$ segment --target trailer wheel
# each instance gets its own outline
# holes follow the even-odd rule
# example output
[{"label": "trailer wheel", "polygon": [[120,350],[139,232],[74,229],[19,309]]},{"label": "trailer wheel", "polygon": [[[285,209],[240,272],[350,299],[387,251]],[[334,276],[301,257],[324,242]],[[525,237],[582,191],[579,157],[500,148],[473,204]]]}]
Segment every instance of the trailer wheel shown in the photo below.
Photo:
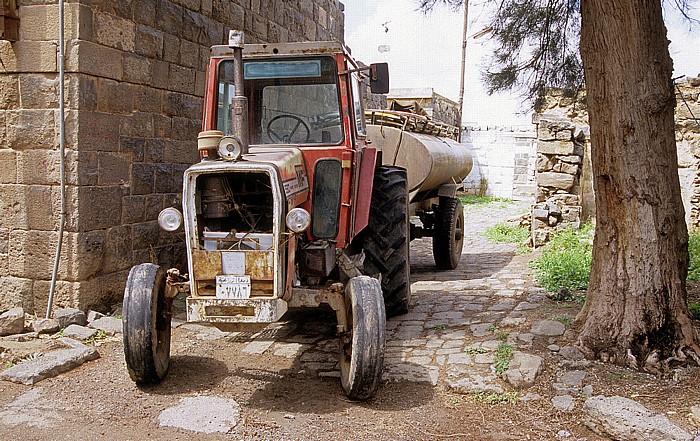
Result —
[{"label": "trailer wheel", "polygon": [[340,360],[341,383],[344,390],[349,398],[355,400],[365,400],[373,397],[380,385],[384,360],[386,316],[380,281],[367,276],[358,276],[349,280],[345,292],[345,305],[348,329],[341,337]]},{"label": "trailer wheel", "polygon": [[171,328],[171,315],[172,299],[165,299],[166,272],[160,266],[150,263],[145,263],[132,267],[127,280],[123,305],[123,331],[125,358],[129,374],[133,381],[140,385],[154,384],[160,382],[165,376],[169,367]]},{"label": "trailer wheel", "polygon": [[460,260],[464,241],[464,214],[462,204],[458,198],[445,197],[441,197],[438,208],[436,210],[435,215],[434,234],[432,243],[434,260],[438,269],[452,269],[456,268]]},{"label": "trailer wheel", "polygon": [[364,233],[365,273],[369,275],[381,274],[381,284],[388,317],[407,313],[410,300],[410,265],[409,261],[410,227],[408,204],[407,173],[405,169],[392,166],[379,166],[375,173],[371,203],[369,223]]}]

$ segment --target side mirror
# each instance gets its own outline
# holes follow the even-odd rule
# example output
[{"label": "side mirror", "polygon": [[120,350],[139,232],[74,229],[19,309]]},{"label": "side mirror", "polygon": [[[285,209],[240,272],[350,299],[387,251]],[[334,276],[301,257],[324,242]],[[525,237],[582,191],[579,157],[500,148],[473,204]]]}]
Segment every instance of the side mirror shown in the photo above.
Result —
[{"label": "side mirror", "polygon": [[389,91],[389,74],[388,63],[375,63],[370,65],[370,88],[372,93],[379,94],[387,94]]}]

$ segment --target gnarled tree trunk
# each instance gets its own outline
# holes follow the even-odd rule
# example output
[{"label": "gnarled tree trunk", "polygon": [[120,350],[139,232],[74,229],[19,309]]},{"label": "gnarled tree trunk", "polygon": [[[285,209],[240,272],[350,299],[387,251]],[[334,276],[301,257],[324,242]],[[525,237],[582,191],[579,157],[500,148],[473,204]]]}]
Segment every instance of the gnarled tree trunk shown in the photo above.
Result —
[{"label": "gnarled tree trunk", "polygon": [[592,146],[592,162],[597,216],[590,284],[586,302],[576,321],[582,325],[579,344],[588,356],[654,372],[667,361],[683,359],[689,354],[699,361],[698,331],[688,313],[685,280],[688,266],[687,233],[680,191],[674,130],[675,97],[671,80],[672,66],[660,0],[582,0],[581,54],[584,63]]}]

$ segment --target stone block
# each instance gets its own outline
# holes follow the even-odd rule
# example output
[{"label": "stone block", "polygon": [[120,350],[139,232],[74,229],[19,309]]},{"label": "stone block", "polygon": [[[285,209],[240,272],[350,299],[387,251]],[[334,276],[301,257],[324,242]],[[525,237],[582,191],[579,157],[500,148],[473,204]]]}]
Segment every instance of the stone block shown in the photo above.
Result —
[{"label": "stone block", "polygon": [[578,164],[571,164],[563,162],[559,163],[561,164],[557,164],[560,166],[560,172],[565,173],[576,176],[580,173],[579,172],[580,168]]},{"label": "stone block", "polygon": [[131,195],[138,195],[149,194],[153,192],[154,180],[154,165],[152,164],[135,163],[131,165]]},{"label": "stone block", "polygon": [[163,61],[171,63],[178,63],[180,60],[180,50],[181,46],[180,39],[175,35],[179,35],[179,33],[172,35],[167,33],[163,35]]},{"label": "stone block", "polygon": [[180,59],[179,61],[181,65],[187,68],[192,68],[196,69],[198,67],[199,61],[200,44],[183,39],[179,42],[181,42],[180,54]]},{"label": "stone block", "polygon": [[60,325],[57,319],[49,318],[38,318],[32,322],[31,326],[34,332],[41,334],[52,334],[60,330]]},{"label": "stone block", "polygon": [[128,271],[122,271],[95,277],[85,281],[81,282],[78,301],[81,307],[88,309],[107,309],[112,305],[119,303],[123,300],[125,284],[128,276]]},{"label": "stone block", "polygon": [[582,160],[581,156],[577,155],[571,155],[569,156],[559,156],[557,159],[560,161],[572,164],[581,164]]},{"label": "stone block", "polygon": [[179,116],[194,119],[201,119],[202,98],[175,92],[169,92],[164,95],[163,106],[163,112],[168,116]]},{"label": "stone block", "polygon": [[[54,296],[54,308],[58,305],[64,306],[67,305],[76,306],[79,304],[78,300],[79,282],[72,282],[57,280]],[[48,294],[50,290],[50,280],[34,280],[32,291],[34,309],[35,313],[43,316],[46,312],[48,300]]]},{"label": "stone block", "polygon": [[23,333],[24,329],[24,309],[21,307],[15,307],[0,314],[0,336],[4,336]]},{"label": "stone block", "polygon": [[133,249],[147,249],[153,246],[158,246],[159,244],[160,228],[156,220],[134,225],[133,232]]},{"label": "stone block", "polygon": [[189,118],[174,117],[172,120],[172,132],[171,137],[173,139],[189,141],[196,140],[201,127],[201,122],[198,120],[189,119]]},{"label": "stone block", "polygon": [[79,74],[67,74],[66,100],[68,108],[73,109],[79,109],[82,111],[95,111],[97,108],[97,78],[90,76]]},{"label": "stone block", "polygon": [[170,164],[156,164],[154,171],[154,191],[157,193],[170,193],[178,190],[174,188],[173,184],[172,173],[172,168]]},{"label": "stone block", "polygon": [[532,212],[532,216],[536,219],[542,220],[546,220],[547,219],[549,215],[549,211],[546,209],[539,208],[535,208]]},{"label": "stone block", "polygon": [[95,41],[103,45],[128,52],[134,52],[136,45],[136,25],[130,20],[108,14],[98,12],[93,16],[94,23]]},{"label": "stone block", "polygon": [[[9,229],[0,227],[0,254],[7,254],[9,249],[8,245],[9,239]],[[2,309],[2,306],[0,306],[0,309]]]},{"label": "stone block", "polygon": [[128,196],[122,199],[122,224],[132,224],[144,221],[144,206],[146,197],[141,195],[137,196]]},{"label": "stone block", "polygon": [[120,137],[120,146],[119,151],[125,154],[129,154],[132,162],[142,162],[144,158],[145,139],[141,138],[136,138]]},{"label": "stone block", "polygon": [[152,59],[161,59],[163,55],[163,33],[152,28],[140,25],[136,25],[136,36],[135,53]]},{"label": "stone block", "polygon": [[52,187],[46,186],[31,185],[25,188],[25,201],[27,221],[30,229],[36,230],[53,231],[58,225],[58,215],[60,211],[60,200],[54,200],[52,196]]},{"label": "stone block", "polygon": [[145,209],[145,220],[148,221],[157,220],[158,216],[160,212],[164,208],[163,204],[164,198],[162,194],[152,194],[146,196],[144,205]]},{"label": "stone block", "polygon": [[140,0],[133,3],[134,9],[134,19],[139,23],[149,27],[154,27],[156,23],[156,16],[157,0]]},{"label": "stone block", "polygon": [[107,230],[102,263],[102,272],[107,273],[111,273],[126,270],[130,268],[132,264],[132,227],[129,225],[111,228]]},{"label": "stone block", "polygon": [[114,317],[107,317],[107,316],[98,319],[90,323],[90,327],[104,332],[108,335],[114,335],[123,333],[123,328],[122,319]]},{"label": "stone block", "polygon": [[508,369],[503,373],[503,378],[516,389],[521,389],[533,386],[538,375],[543,371],[544,367],[543,359],[538,356],[516,351],[513,356]]},{"label": "stone block", "polygon": [[32,280],[24,278],[4,277],[0,277],[0,310],[10,309],[17,307],[21,307],[28,311],[33,311],[32,286]]},{"label": "stone block", "polygon": [[538,186],[545,187],[550,187],[567,191],[571,189],[575,182],[575,177],[569,174],[553,172],[546,172],[542,173],[537,173],[537,182]]},{"label": "stone block", "polygon": [[20,185],[0,185],[0,225],[16,228],[28,229],[29,227],[25,207],[25,187]]},{"label": "stone block", "polygon": [[16,183],[18,178],[17,173],[17,160],[18,154],[14,150],[4,149],[0,151],[0,184],[12,184]]},{"label": "stone block", "polygon": [[66,328],[71,325],[84,326],[87,324],[87,318],[84,312],[76,308],[62,308],[53,311],[53,318],[58,321],[59,325],[61,329]]},{"label": "stone block", "polygon": [[128,115],[123,115],[120,120],[120,137],[149,138],[153,136],[153,115],[149,113],[135,112]]},{"label": "stone block", "polygon": [[128,154],[105,152],[98,152],[98,185],[120,185],[127,184],[129,180],[131,162]]},{"label": "stone block", "polygon": [[573,141],[546,141],[538,140],[537,147],[537,152],[541,154],[558,155],[563,155],[565,156],[572,155],[576,152]]},{"label": "stone block", "polygon": [[52,185],[60,182],[60,155],[58,151],[54,150],[27,150],[19,153],[17,159],[17,176],[18,182],[25,184],[35,184]]},{"label": "stone block", "polygon": [[85,150],[118,152],[119,147],[119,134],[120,116],[99,112],[80,112],[79,120],[80,128],[78,137],[80,144]]},{"label": "stone block", "polygon": [[196,141],[169,141],[166,145],[166,151],[165,156],[170,161],[174,163],[185,164],[193,164],[199,161],[199,153],[196,146]]},{"label": "stone block", "polygon": [[16,150],[37,149],[52,149],[58,145],[58,127],[56,119],[57,115],[55,110],[45,109],[33,109],[29,110],[4,111],[6,120],[6,144],[5,146]]},{"label": "stone block", "polygon": [[161,109],[162,95],[163,94],[161,90],[153,88],[149,86],[141,86],[135,87],[134,94],[134,110],[137,111],[151,113],[160,113]]},{"label": "stone block", "polygon": [[156,24],[157,28],[168,34],[175,35],[180,35],[183,29],[183,8],[180,6],[170,1],[158,1],[156,8],[156,15],[157,19]]},{"label": "stone block", "polygon": [[121,80],[123,73],[123,52],[119,50],[94,43],[86,41],[77,41],[78,69],[81,73],[117,80]]},{"label": "stone block", "polygon": [[129,83],[107,79],[100,79],[98,83],[97,99],[98,111],[112,114],[117,113],[128,113],[132,112],[133,94],[132,90],[133,86]]},{"label": "stone block", "polygon": [[124,70],[123,79],[129,83],[142,84],[148,84],[152,78],[151,62],[149,59],[138,55],[126,53],[128,54],[124,54],[123,66]]},{"label": "stone block", "polygon": [[19,108],[20,101],[19,96],[20,96],[19,87],[19,75],[8,74],[0,76],[0,110],[11,110]]},{"label": "stone block", "polygon": [[52,73],[57,71],[57,59],[55,46],[42,41],[19,41],[12,43],[6,40],[0,40],[0,73],[35,72],[33,73],[46,72]]},{"label": "stone block", "polygon": [[598,434],[608,436],[613,439],[636,440],[682,440],[691,441],[695,438],[689,433],[674,424],[664,415],[655,413],[642,405],[630,399],[618,396],[607,397],[601,396],[594,396],[585,401],[583,408],[583,421],[586,426]]},{"label": "stone block", "polygon": [[108,228],[119,224],[121,219],[121,200],[123,195],[122,188],[117,186],[99,187],[83,187],[79,189],[80,213],[79,226],[80,231],[88,231]]},{"label": "stone block", "polygon": [[169,89],[178,92],[192,95],[194,93],[195,79],[195,70],[174,64],[170,64],[169,81]]},{"label": "stone block", "polygon": [[58,83],[56,74],[20,74],[19,79],[20,104],[23,109],[39,109],[58,108]]},{"label": "stone block", "polygon": [[34,360],[16,365],[0,373],[0,379],[28,385],[32,385],[43,379],[53,377],[70,370],[83,364],[88,361],[99,358],[99,354],[95,348],[84,345],[76,341],[64,337],[59,340],[70,348],[66,349],[50,352]]},{"label": "stone block", "polygon": [[157,60],[153,60],[151,65],[152,71],[151,86],[161,89],[168,90],[170,81],[170,63],[163,61]]}]

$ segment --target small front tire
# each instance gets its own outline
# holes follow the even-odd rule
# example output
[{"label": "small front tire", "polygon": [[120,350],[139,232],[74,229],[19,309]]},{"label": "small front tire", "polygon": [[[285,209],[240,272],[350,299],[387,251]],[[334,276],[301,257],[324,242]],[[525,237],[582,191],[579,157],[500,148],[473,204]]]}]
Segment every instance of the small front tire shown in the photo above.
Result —
[{"label": "small front tire", "polygon": [[341,380],[342,386],[349,398],[353,400],[365,400],[374,396],[380,385],[384,362],[386,317],[381,286],[378,280],[365,276],[351,278],[345,290],[345,304],[348,327],[347,331],[341,336],[340,361]]},{"label": "small front tire", "polygon": [[145,263],[132,267],[127,280],[123,306],[123,329],[125,360],[129,374],[133,381],[140,385],[156,384],[163,380],[168,370],[170,357],[171,317],[172,299],[165,298],[166,273],[160,266],[150,263]]}]

